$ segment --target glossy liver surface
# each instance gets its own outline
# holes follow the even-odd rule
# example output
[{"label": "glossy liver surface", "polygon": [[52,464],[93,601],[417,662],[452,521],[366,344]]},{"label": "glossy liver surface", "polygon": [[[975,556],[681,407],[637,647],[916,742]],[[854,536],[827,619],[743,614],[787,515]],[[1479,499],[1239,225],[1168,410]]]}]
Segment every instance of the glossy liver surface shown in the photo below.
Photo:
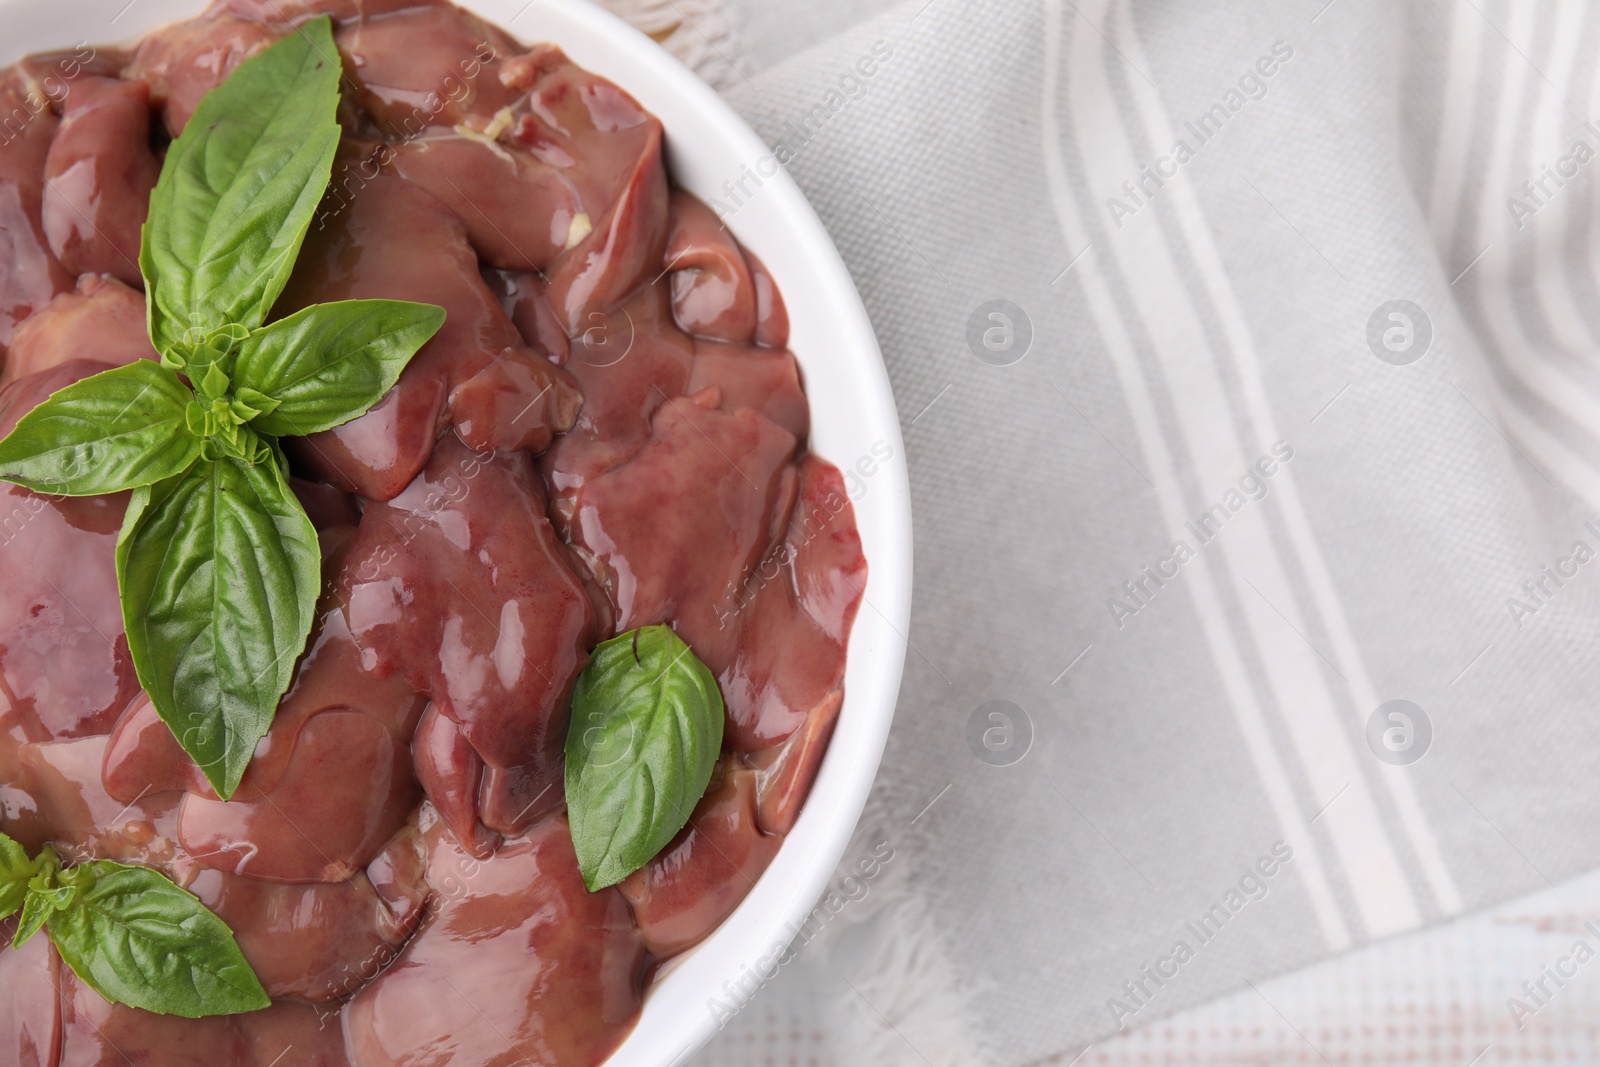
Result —
[{"label": "glossy liver surface", "polygon": [[[0,1062],[40,1067],[131,1062],[256,1067],[285,1062],[343,1067],[595,1066],[627,1036],[660,962],[702,940],[740,903],[792,828],[840,712],[845,648],[867,572],[841,475],[808,451],[809,413],[781,295],[767,269],[666,172],[661,123],[624,92],[545,45],[527,46],[453,5],[415,0],[220,0],[199,17],[158,30],[133,46],[30,57],[0,76],[0,370],[0,434],[54,391],[106,368],[156,356],[145,335],[138,235],[164,154],[203,96],[241,63],[318,13],[331,13],[346,75],[335,174],[274,318],[319,301],[394,297],[443,305],[447,322],[369,414],[286,446],[297,492],[323,539],[324,588],[313,634],[273,725],[233,799],[220,802],[140,690],[124,638],[113,555],[126,496],[61,500],[0,483],[0,827],[32,850],[52,843],[68,862],[100,857],[153,866],[193,892],[229,924],[275,1005],[247,1015],[188,1022],[106,1003],[65,967],[44,938],[0,952]],[[676,840],[623,884],[591,894],[580,879],[565,808],[562,756],[574,683],[599,641],[653,623],[671,625],[716,675],[728,709],[723,751],[707,793]]]}]

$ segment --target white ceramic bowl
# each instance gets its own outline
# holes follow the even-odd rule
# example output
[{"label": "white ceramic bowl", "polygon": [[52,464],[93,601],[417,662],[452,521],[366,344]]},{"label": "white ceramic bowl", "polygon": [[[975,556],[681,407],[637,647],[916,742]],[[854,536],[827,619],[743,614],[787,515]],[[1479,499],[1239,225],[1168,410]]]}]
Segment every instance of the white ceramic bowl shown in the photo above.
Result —
[{"label": "white ceramic bowl", "polygon": [[[661,119],[666,129],[670,170],[676,182],[707,201],[726,198],[721,186],[749,168],[761,176],[762,187],[729,218],[732,232],[765,262],[783,292],[792,322],[791,346],[803,369],[812,411],[814,451],[848,472],[864,461],[854,502],[870,577],[849,647],[845,701],[833,740],[804,811],[774,861],[739,908],[714,934],[680,961],[649,993],[637,1028],[611,1060],[608,1067],[662,1067],[683,1062],[718,1029],[712,1001],[743,1003],[736,990],[750,990],[790,941],[822,893],[856,825],[880,761],[898,694],[911,604],[912,542],[908,479],[898,419],[875,335],[847,271],[819,220],[787,173],[772,164],[770,150],[720,97],[650,39],[604,11],[578,0],[466,0],[466,6],[527,42],[553,40],[579,64],[618,83]],[[124,41],[201,9],[201,0],[75,0],[67,7],[36,0],[0,0],[0,64],[39,50]],[[887,463],[875,458],[886,446],[893,452]]]}]

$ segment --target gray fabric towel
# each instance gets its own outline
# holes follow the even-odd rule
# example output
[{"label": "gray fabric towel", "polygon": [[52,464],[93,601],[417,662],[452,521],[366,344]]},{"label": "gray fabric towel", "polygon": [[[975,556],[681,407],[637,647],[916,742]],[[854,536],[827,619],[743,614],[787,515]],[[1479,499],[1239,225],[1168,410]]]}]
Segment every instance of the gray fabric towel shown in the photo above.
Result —
[{"label": "gray fabric towel", "polygon": [[[1600,141],[1600,11],[1578,0],[1304,0],[1285,4],[1156,0],[911,0],[764,70],[738,69],[729,94],[800,182],[835,237],[874,316],[902,413],[917,516],[917,594],[906,682],[886,760],[854,853],[801,937],[805,947],[701,1057],[704,1064],[787,1062],[1067,1065],[1088,1042],[1273,974],[1541,886],[1600,862],[1595,706],[1600,532],[1600,198],[1594,178]],[[773,61],[785,40],[818,41],[817,4],[748,4],[742,35]],[[759,185],[732,174],[721,209],[731,225]]]}]

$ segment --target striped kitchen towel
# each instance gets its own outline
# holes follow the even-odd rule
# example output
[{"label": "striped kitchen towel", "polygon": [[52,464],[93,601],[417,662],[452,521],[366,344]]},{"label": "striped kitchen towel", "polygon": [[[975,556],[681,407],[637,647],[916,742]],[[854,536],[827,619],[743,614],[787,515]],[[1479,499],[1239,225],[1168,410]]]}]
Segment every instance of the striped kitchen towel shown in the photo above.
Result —
[{"label": "striped kitchen towel", "polygon": [[[917,590],[906,683],[880,781],[854,850],[789,964],[726,995],[758,993],[700,1062],[1067,1065],[1091,1042],[1265,978],[1600,866],[1600,656],[1600,67],[1600,9],[1579,0],[1189,0],[913,0],[850,26],[852,12],[818,2],[741,4],[741,40],[765,42],[759,61],[738,54],[730,94],[807,192],[838,242],[874,317],[900,405],[914,492]],[[771,164],[750,159],[715,205],[733,231]],[[784,59],[774,41],[815,41],[817,8],[836,10],[840,32]]]}]

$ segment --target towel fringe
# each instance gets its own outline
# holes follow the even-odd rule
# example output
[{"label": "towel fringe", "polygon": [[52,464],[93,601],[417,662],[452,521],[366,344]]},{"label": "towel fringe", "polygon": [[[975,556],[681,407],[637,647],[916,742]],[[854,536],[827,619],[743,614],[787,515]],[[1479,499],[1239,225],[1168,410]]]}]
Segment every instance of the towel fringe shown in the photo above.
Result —
[{"label": "towel fringe", "polygon": [[985,991],[960,975],[917,879],[917,858],[937,846],[926,831],[934,814],[920,827],[910,822],[927,800],[880,778],[854,835],[840,872],[858,870],[855,863],[885,842],[895,848],[895,858],[883,868],[864,900],[845,908],[811,951],[800,956],[831,992],[822,1005],[827,1014],[822,1027],[834,1049],[834,1063],[869,1063],[886,1067],[987,1067],[995,1061],[970,1020],[974,996]]}]

